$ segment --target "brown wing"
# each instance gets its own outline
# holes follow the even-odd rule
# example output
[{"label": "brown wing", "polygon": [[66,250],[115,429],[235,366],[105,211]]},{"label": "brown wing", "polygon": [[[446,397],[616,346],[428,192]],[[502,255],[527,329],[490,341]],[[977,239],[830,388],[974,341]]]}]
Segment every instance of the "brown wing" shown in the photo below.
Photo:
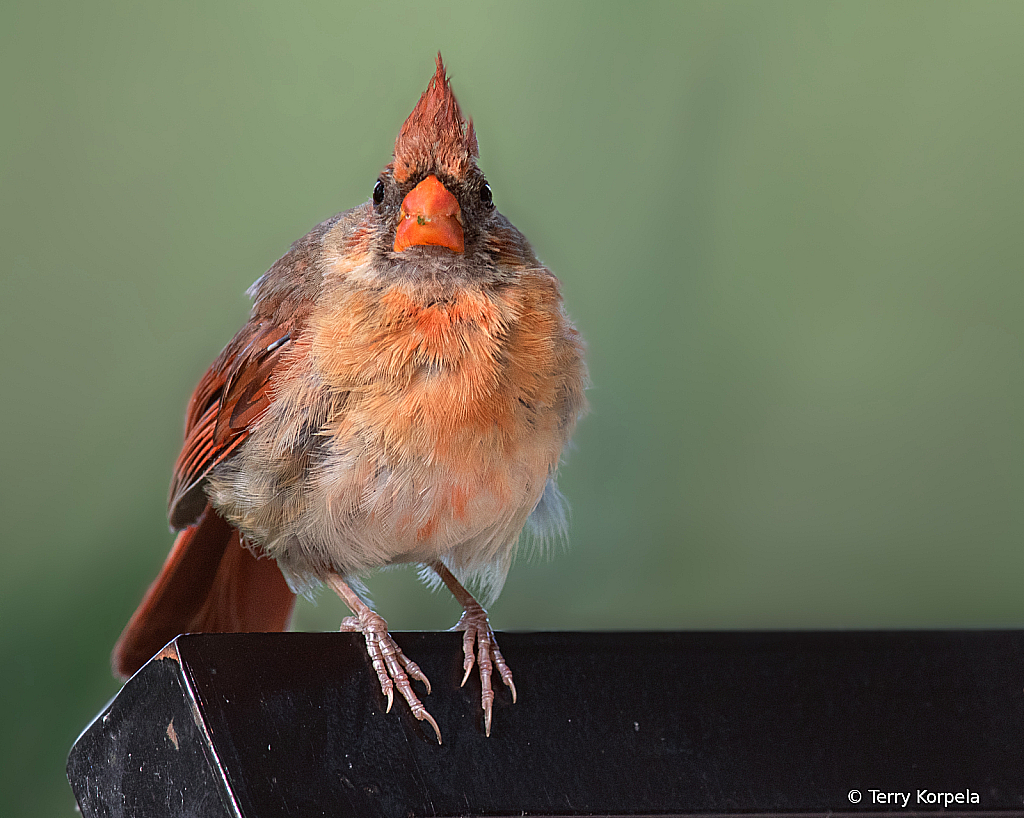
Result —
[{"label": "brown wing", "polygon": [[209,470],[228,457],[246,438],[252,425],[264,412],[272,399],[273,376],[312,308],[321,277],[316,261],[323,237],[344,214],[340,214],[317,226],[293,245],[249,291],[255,302],[251,319],[228,345],[203,377],[192,396],[187,413],[185,443],[175,465],[169,500],[170,525],[178,531],[195,522],[207,504],[203,484]]},{"label": "brown wing", "polygon": [[270,404],[273,375],[291,339],[291,326],[266,322],[247,324],[202,378],[190,401],[187,413],[185,442],[174,467],[169,502],[169,515],[172,528],[179,530],[195,522],[207,504],[203,484],[209,471],[233,452],[248,436],[250,428]]}]

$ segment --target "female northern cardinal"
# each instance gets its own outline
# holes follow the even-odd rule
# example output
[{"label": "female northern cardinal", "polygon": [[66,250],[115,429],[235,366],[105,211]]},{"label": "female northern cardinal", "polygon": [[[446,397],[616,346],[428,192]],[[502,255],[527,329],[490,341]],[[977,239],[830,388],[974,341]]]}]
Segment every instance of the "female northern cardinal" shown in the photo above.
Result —
[{"label": "female northern cardinal", "polygon": [[436,73],[396,139],[393,162],[378,176],[371,201],[323,222],[298,242],[251,287],[252,316],[204,375],[188,405],[185,444],[175,465],[169,504],[170,524],[180,531],[166,563],[115,645],[114,670],[128,677],[178,633],[284,630],[297,593],[326,582],[353,611],[340,629],[361,632],[390,709],[396,686],[416,717],[439,729],[411,687],[410,678],[430,684],[421,670],[397,648],[384,621],[354,591],[349,579],[369,569],[399,563],[421,563],[426,576],[447,586],[465,609],[456,627],[464,631],[464,680],[478,663],[486,731],[490,733],[493,667],[516,697],[511,673],[498,650],[485,610],[461,583],[474,580],[492,600],[501,589],[526,519],[544,526],[561,520],[561,499],[553,482],[561,451],[585,407],[582,341],[564,312],[556,277],[538,261],[526,239],[495,209],[490,188],[476,163],[478,149],[473,124],[464,120],[438,54]]}]

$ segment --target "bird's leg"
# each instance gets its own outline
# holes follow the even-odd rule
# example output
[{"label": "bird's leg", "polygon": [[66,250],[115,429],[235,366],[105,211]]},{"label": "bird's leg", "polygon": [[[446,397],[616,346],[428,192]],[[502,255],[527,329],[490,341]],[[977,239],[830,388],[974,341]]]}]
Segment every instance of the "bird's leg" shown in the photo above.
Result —
[{"label": "bird's leg", "polygon": [[341,632],[360,632],[364,637],[368,653],[384,694],[387,699],[387,713],[393,704],[393,693],[395,686],[407,702],[414,717],[427,722],[433,727],[440,745],[441,735],[437,724],[411,687],[410,677],[424,683],[428,694],[431,689],[429,680],[416,663],[404,655],[389,633],[385,620],[375,612],[360,598],[343,577],[331,573],[326,581],[355,615],[344,619],[339,628]]},{"label": "bird's leg", "polygon": [[464,630],[463,646],[464,654],[464,674],[462,685],[466,682],[475,663],[479,667],[482,689],[482,708],[484,712],[486,736],[490,733],[494,695],[491,685],[492,670],[496,668],[506,686],[511,690],[513,704],[516,700],[516,690],[511,673],[499,649],[485,610],[442,563],[434,562],[431,566],[465,610],[458,622],[451,630]]}]

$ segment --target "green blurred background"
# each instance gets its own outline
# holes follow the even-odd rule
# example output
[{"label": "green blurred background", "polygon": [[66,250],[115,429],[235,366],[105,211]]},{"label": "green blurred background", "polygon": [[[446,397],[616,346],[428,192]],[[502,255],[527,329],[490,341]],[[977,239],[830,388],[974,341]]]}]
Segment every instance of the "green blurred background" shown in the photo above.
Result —
[{"label": "green blurred background", "polygon": [[[0,574],[1,800],[5,816],[71,814],[73,800],[62,773],[68,747],[118,687],[108,670],[108,651],[170,546],[164,502],[188,396],[198,377],[247,316],[246,287],[313,224],[367,199],[400,125],[432,74],[434,52],[442,49],[463,109],[473,116],[496,201],[561,279],[570,311],[589,341],[593,411],[580,428],[561,481],[574,509],[570,550],[551,561],[519,562],[491,616],[502,629],[968,627],[1022,625],[1024,442],[1021,260],[1024,255],[1024,6],[1018,3],[484,4],[7,3],[0,8],[0,182],[3,570]],[[451,599],[426,592],[406,569],[370,579],[377,605],[396,629],[448,628],[459,613]],[[299,628],[332,629],[344,611],[325,595],[299,611]]]}]

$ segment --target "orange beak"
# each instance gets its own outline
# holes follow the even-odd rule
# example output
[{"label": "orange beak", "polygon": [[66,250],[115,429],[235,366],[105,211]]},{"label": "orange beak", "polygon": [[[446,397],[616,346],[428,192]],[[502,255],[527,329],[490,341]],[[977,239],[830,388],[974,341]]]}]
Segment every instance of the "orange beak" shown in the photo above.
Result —
[{"label": "orange beak", "polygon": [[464,238],[460,209],[457,198],[432,174],[419,183],[405,198],[401,206],[399,223],[393,248],[396,253],[413,246],[422,245],[442,246],[459,253],[464,252]]}]

